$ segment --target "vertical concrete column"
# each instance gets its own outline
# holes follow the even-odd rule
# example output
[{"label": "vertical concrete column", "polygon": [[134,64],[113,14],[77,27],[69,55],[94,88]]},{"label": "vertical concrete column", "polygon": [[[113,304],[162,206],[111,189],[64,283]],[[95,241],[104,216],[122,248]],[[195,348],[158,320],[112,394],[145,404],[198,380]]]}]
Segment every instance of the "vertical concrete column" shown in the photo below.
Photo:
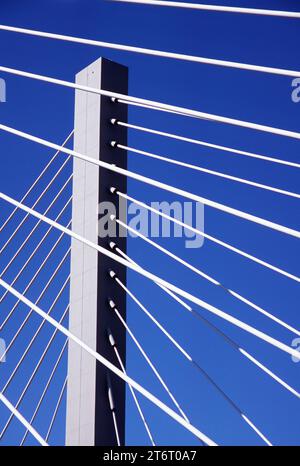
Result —
[{"label": "vertical concrete column", "polygon": [[[117,365],[117,361],[107,339],[107,328],[111,329],[125,360],[126,352],[125,335],[108,305],[108,299],[114,297],[126,318],[126,298],[117,288],[109,276],[109,270],[113,267],[122,280],[126,280],[126,272],[122,266],[116,266],[112,261],[76,240],[72,240],[69,329],[84,342]],[[66,445],[116,445],[116,437],[108,400],[107,370],[92,357],[73,342],[69,342],[68,353],[68,375],[66,437]],[[112,139],[127,143],[127,135],[123,128],[110,124],[110,118],[117,118],[127,122],[127,107],[104,96],[76,90],[75,105],[75,121],[74,150],[98,160],[116,164],[122,167],[127,168],[127,153],[111,148],[110,143]],[[117,186],[126,192],[126,179],[78,159],[74,159],[72,230],[95,243],[108,248],[109,240],[113,240],[126,250],[126,238],[98,237],[98,215],[100,202],[113,202],[117,199],[108,191],[111,185]],[[105,59],[99,59],[77,74],[76,83],[88,86],[127,94],[128,85],[127,68]],[[123,382],[111,374],[111,384],[114,395],[120,438],[124,445],[125,403],[125,388]],[[118,205],[115,210],[119,216]]]}]

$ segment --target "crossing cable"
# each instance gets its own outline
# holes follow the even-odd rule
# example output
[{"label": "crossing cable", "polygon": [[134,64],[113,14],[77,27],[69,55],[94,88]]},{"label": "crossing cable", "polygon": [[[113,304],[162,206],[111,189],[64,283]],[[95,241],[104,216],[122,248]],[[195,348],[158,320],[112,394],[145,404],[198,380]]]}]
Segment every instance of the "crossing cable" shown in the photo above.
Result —
[{"label": "crossing cable", "polygon": [[[37,373],[43,362],[56,336],[59,330],[59,329],[56,328],[52,334],[50,339],[47,344],[39,360],[30,376],[30,377],[16,403],[15,408],[18,409],[26,394]],[[0,433],[0,438],[1,440],[10,424],[13,418],[13,414],[11,414],[8,420]],[[59,322],[59,324],[61,324],[66,314],[64,313]],[[48,319],[50,318],[48,314],[44,314],[46,315]],[[1,391],[4,392],[4,389]]]},{"label": "crossing cable", "polygon": [[0,25],[0,30],[34,36],[64,41],[106,48],[147,55],[198,63],[244,70],[253,71],[277,75],[293,77],[300,77],[300,73],[299,71],[262,66],[231,61],[210,58],[157,50],[120,44],[111,43],[102,41],[80,38],[72,36],[51,33],[27,29],[4,25]]},{"label": "crossing cable", "polygon": [[209,275],[200,270],[199,268],[195,267],[179,257],[133,228],[119,219],[117,219],[115,215],[111,215],[110,218],[113,222],[114,221],[120,225],[125,229],[138,237],[163,253],[168,256],[175,260],[182,265],[191,270],[198,275],[207,280],[211,283],[220,287],[226,292],[240,301],[259,312],[283,327],[287,329],[293,333],[300,336],[300,331],[296,329],[259,306],[232,290],[228,288],[218,281]]},{"label": "crossing cable", "polygon": [[[222,331],[216,326],[195,310],[177,295],[163,285],[157,283],[155,284],[164,291],[170,296],[186,310],[203,322],[207,326],[212,330],[218,335],[222,337],[224,341],[241,354],[249,360],[255,365],[268,375],[275,381],[287,390],[298,398],[300,398],[300,393],[288,384],[278,376],[249,353],[224,332]],[[131,262],[140,267],[135,261],[134,261],[125,253],[112,241],[109,244],[111,249],[119,254],[125,259]]]},{"label": "crossing cable", "polygon": [[[55,174],[51,181],[50,182],[44,189],[38,198],[31,207],[34,209],[43,197],[53,184],[63,169],[67,164],[71,157],[68,157],[64,162],[60,168]],[[22,226],[26,221],[30,215],[26,215],[19,224],[14,230],[12,234],[8,239],[5,244],[1,247],[0,251],[0,255],[1,255],[8,245],[16,235]]]},{"label": "crossing cable", "polygon": [[41,446],[48,446],[48,445],[40,435],[28,422],[24,417],[3,394],[3,393],[0,392],[0,400],[8,409],[12,414],[12,415],[16,417],[25,428],[27,428],[34,438],[39,442]]},{"label": "crossing cable", "polygon": [[115,194],[148,210],[182,227],[219,245],[244,257],[265,267],[297,282],[300,283],[300,277],[294,275],[286,271],[271,264],[241,250],[202,231],[197,229],[192,226],[177,219],[159,210],[152,207],[147,204],[132,197],[126,194],[121,192],[114,187],[111,188],[111,193]]},{"label": "crossing cable", "polygon": [[213,170],[208,169],[200,166],[172,159],[168,157],[162,156],[121,144],[116,141],[111,141],[111,146],[114,148],[118,148],[127,151],[131,152],[136,155],[140,155],[175,165],[185,168],[215,176],[226,179],[258,188],[287,196],[294,198],[300,199],[300,194],[288,191],[278,188],[256,182],[238,177],[227,174]]},{"label": "crossing cable", "polygon": [[[0,277],[0,285],[11,292],[15,297],[22,300],[24,304],[34,309],[34,311],[62,333],[78,345],[92,356],[103,365],[110,370],[120,378],[130,385],[150,401],[193,434],[198,438],[210,446],[216,446],[217,444],[197,428],[188,422],[138,383],[113,364],[99,353],[95,351],[87,345],[79,338],[72,333],[33,303],[3,280]],[[112,256],[118,257],[118,261],[124,265],[127,263],[113,253]]]},{"label": "crossing cable", "polygon": [[[39,411],[41,405],[48,391],[50,385],[53,379],[57,369],[64,354],[66,349],[68,340],[66,340],[64,345],[59,355],[55,364],[47,381],[38,403],[32,416],[29,422],[31,426],[32,425]],[[28,429],[27,429],[21,441],[20,446],[23,446],[29,432]]]},{"label": "crossing cable", "polygon": [[[57,157],[60,151],[56,151],[56,152],[45,167],[40,174],[33,183],[22,198],[20,202],[24,202],[37,184],[55,160]],[[7,225],[13,217],[17,211],[19,209],[15,208],[5,221],[1,226],[0,229],[0,234],[2,231]],[[74,129],[68,136],[62,144],[63,148],[69,141],[73,136],[74,132]]]},{"label": "crossing cable", "polygon": [[[53,229],[55,227],[50,227],[43,236],[42,238],[29,257],[22,266],[13,280],[9,285],[13,286],[21,275],[32,259],[36,254],[38,251],[40,247],[45,241]],[[72,201],[73,196],[72,195],[55,219],[56,223],[60,219],[65,212],[67,208],[68,208]],[[8,292],[6,291],[0,298],[0,303],[4,300]],[[0,326],[0,331],[2,328],[0,324]]]},{"label": "crossing cable", "polygon": [[72,150],[65,148],[61,148],[55,144],[45,140],[11,128],[4,125],[0,125],[0,129],[45,146],[58,149],[72,156],[119,174],[123,175],[141,182],[172,193],[189,199],[238,217],[292,236],[300,239],[300,231],[275,223],[270,221],[222,204],[205,198],[181,189],[166,184],[158,181],[113,165],[101,160],[97,160]]},{"label": "crossing cable", "polygon": [[117,420],[116,415],[116,411],[113,394],[112,386],[110,377],[108,373],[107,374],[107,393],[110,409],[112,415],[114,427],[117,443],[117,444],[120,448],[121,445]]},{"label": "crossing cable", "polygon": [[[128,105],[136,105],[154,110],[163,111],[171,113],[176,113],[180,115],[185,116],[241,127],[287,137],[299,140],[300,138],[300,133],[292,131],[259,124],[246,121],[190,109],[141,98],[90,87],[67,81],[27,72],[11,68],[0,66],[0,72],[3,72],[15,75],[37,80],[62,86],[112,98],[112,100]],[[297,77],[300,77],[300,72],[297,72]],[[1,125],[2,129],[4,129],[4,125]]]},{"label": "crossing cable", "polygon": [[274,17],[289,18],[300,19],[300,12],[286,11],[276,10],[262,9],[252,8],[236,7],[216,5],[201,4],[195,3],[190,3],[173,1],[155,0],[111,0],[117,2],[140,4],[154,6],[172,7],[188,9],[195,9],[197,10],[208,11],[230,13],[257,15],[270,16]]},{"label": "crossing cable", "polygon": [[[2,391],[4,392],[8,388],[14,377],[19,368],[25,359],[27,355],[32,347],[33,344],[40,333],[46,322],[45,319],[44,321],[43,319],[38,328],[33,336],[30,341],[14,369],[4,386]],[[59,292],[52,303],[48,311],[47,310],[47,315],[50,315],[52,311],[61,297],[62,293],[68,284],[70,279],[70,277],[68,277],[66,281],[64,283]],[[68,305],[65,310],[63,314],[64,318],[67,314],[69,310],[69,305]],[[36,301],[35,305],[39,303]]]},{"label": "crossing cable", "polygon": [[128,325],[122,317],[115,304],[113,300],[109,300],[109,305],[116,315],[137,347],[139,351],[142,355],[160,383],[176,407],[183,418],[188,422],[190,422],[188,418],[178,402],[166,383],[153,363],[150,358],[144,350],[132,331]]},{"label": "crossing cable", "polygon": [[[155,447],[155,443],[150,429],[143,412],[137,397],[134,390],[130,384],[129,388],[135,404],[137,408],[139,414],[143,423],[148,436],[153,447],[154,445]],[[108,340],[114,351],[117,359],[122,370],[124,374],[126,374],[126,370],[114,338],[109,328],[108,331]]]},{"label": "crossing cable", "polygon": [[211,384],[215,387],[215,388],[242,418],[258,435],[268,446],[272,446],[271,442],[266,438],[264,434],[255,426],[237,405],[212,378],[190,355],[170,334],[157,320],[140,301],[118,277],[114,271],[110,271],[110,275],[123,290],[137,305],[160,330],[168,339],[181,353],[206,379]]},{"label": "crossing cable", "polygon": [[[33,344],[39,335],[41,331],[45,324],[45,321],[42,321],[35,333],[31,339],[26,349],[23,353],[13,371],[6,383],[2,391],[6,390],[9,385],[13,379],[16,373],[26,357]],[[0,362],[5,361],[5,358],[9,351],[12,347],[28,321],[33,312],[32,308],[25,318],[8,345],[1,357]],[[68,276],[55,298],[50,307],[48,311],[49,315],[55,307],[61,296],[63,292],[66,288],[70,280],[70,276]],[[46,291],[46,286],[35,302],[36,305],[39,304],[42,298]],[[70,306],[67,306],[64,315],[68,312]]]},{"label": "crossing cable", "polygon": [[[94,249],[113,260],[147,278],[164,286],[175,293],[225,320],[251,334],[279,349],[299,359],[299,352],[287,345],[279,341],[267,334],[249,325],[227,313],[209,304],[186,291],[152,273],[135,265],[103,247],[98,245],[67,228],[55,222],[49,218],[37,212],[4,194],[0,192],[0,199],[19,207],[25,211],[30,213],[37,218],[41,219],[46,223],[53,225],[59,230],[65,233],[69,236]],[[6,285],[5,289],[7,289],[7,283],[2,280]]]},{"label": "crossing cable", "polygon": [[[43,269],[45,265],[48,261],[52,255],[59,243],[63,240],[64,235],[62,232],[61,234],[37,270],[34,275],[24,289],[23,294],[27,293],[34,283],[37,277]],[[58,265],[48,281],[45,286],[41,294],[39,299],[41,300],[55,278],[62,266],[65,262],[69,255],[71,250],[70,246]],[[13,306],[9,313],[5,319],[0,326],[0,332],[4,328],[7,323],[20,303],[19,299]],[[67,228],[71,226],[71,221],[67,224]]]},{"label": "crossing cable", "polygon": [[[9,261],[3,270],[1,271],[0,276],[3,277],[3,276],[7,271],[15,260],[26,245],[41,223],[40,220],[31,230],[29,234]],[[51,202],[43,213],[45,216],[48,213],[66,188],[73,177],[73,175],[70,175],[70,176],[59,191]]]},{"label": "crossing cable", "polygon": [[58,411],[62,401],[67,384],[67,377],[66,377],[60,393],[58,399],[57,403],[54,410],[50,423],[47,433],[46,437],[45,438],[47,442],[48,442],[50,435],[52,431],[53,426],[57,416]]},{"label": "crossing cable", "polygon": [[118,124],[117,125],[131,129],[169,138],[206,147],[240,155],[275,163],[284,165],[296,168],[300,168],[300,164],[293,162],[277,158],[262,155],[233,148],[226,146],[210,143],[200,140],[186,137],[171,133],[161,131],[141,126],[128,123],[113,118],[109,121],[114,125]]}]

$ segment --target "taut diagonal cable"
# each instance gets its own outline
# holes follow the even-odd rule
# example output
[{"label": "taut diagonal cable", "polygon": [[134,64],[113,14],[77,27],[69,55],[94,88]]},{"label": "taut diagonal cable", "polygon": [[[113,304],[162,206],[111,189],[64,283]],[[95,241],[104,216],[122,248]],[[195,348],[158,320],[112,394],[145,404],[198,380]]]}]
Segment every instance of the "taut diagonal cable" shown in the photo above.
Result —
[{"label": "taut diagonal cable", "polygon": [[300,238],[300,231],[296,230],[259,217],[239,210],[220,203],[181,189],[161,182],[157,180],[147,177],[100,160],[93,159],[93,158],[82,154],[75,151],[60,147],[53,143],[3,125],[0,125],[0,130],[3,130],[45,146],[58,149],[74,157],[106,169],[110,171],[146,184],[183,197],[193,201],[198,202],[231,215],[235,216],[288,235],[298,238]]},{"label": "taut diagonal cable", "polygon": [[[272,371],[263,364],[226,334],[204,317],[197,312],[177,295],[164,286],[160,284],[156,283],[156,285],[169,295],[187,311],[196,317],[217,334],[222,337],[224,341],[254,364],[275,381],[287,390],[298,398],[300,398],[300,393],[279,377]],[[114,242],[110,242],[110,246],[112,250],[114,250],[119,254],[125,259],[133,263],[138,266],[140,266],[134,261],[117,246]]]},{"label": "taut diagonal cable", "polygon": [[[45,167],[40,174],[33,183],[22,198],[20,202],[24,202],[46,172],[48,169],[50,167],[57,157],[60,151],[56,151],[56,152]],[[0,229],[0,234],[2,231],[14,216],[18,209],[16,207],[1,226]],[[66,145],[73,135],[74,133],[74,129],[65,140],[62,144],[63,148]]]},{"label": "taut diagonal cable", "polygon": [[194,233],[195,234],[205,238],[212,242],[221,246],[246,258],[282,275],[295,281],[300,283],[300,277],[294,275],[284,270],[254,256],[246,252],[212,236],[176,218],[171,216],[160,210],[156,209],[149,205],[126,194],[121,192],[115,188],[111,188],[111,192],[116,194],[120,197],[136,204],[178,225]]},{"label": "taut diagonal cable", "polygon": [[[175,285],[148,271],[139,267],[127,260],[101,246],[98,245],[52,220],[0,192],[0,198],[30,213],[37,218],[42,220],[50,225],[54,225],[57,229],[65,233],[69,236],[75,239],[110,258],[111,259],[149,279],[164,286],[178,295],[199,306],[251,334],[290,355],[295,356],[298,361],[299,356],[299,352],[295,349],[285,344],[265,333],[249,325],[227,313],[215,307]],[[7,289],[7,283],[2,280],[5,284],[4,288]]]},{"label": "taut diagonal cable", "polygon": [[[152,446],[156,446],[149,426],[141,407],[134,390],[130,384],[129,388],[135,404],[137,408],[139,414],[143,423],[148,436],[152,445]],[[108,336],[109,342],[112,347],[114,351],[120,366],[124,374],[126,374],[126,370],[116,343],[114,338],[110,330],[108,330]]]},{"label": "taut diagonal cable", "polygon": [[189,269],[198,275],[207,280],[211,283],[220,287],[226,292],[240,301],[259,312],[283,327],[287,329],[296,335],[300,336],[300,331],[293,327],[259,306],[249,300],[238,293],[228,288],[217,280],[204,272],[198,268],[192,265],[175,254],[160,245],[144,235],[140,232],[130,226],[119,219],[118,220],[113,214],[110,219],[114,220],[125,229],[138,237],[152,246],[178,262],[185,267]]},{"label": "taut diagonal cable", "polygon": [[197,428],[188,422],[151,393],[113,364],[99,353],[95,351],[54,319],[46,314],[46,313],[20,293],[0,278],[0,285],[11,292],[17,299],[21,299],[23,303],[33,309],[34,311],[62,333],[87,352],[103,365],[110,370],[116,375],[139,392],[146,398],[158,407],[194,435],[209,446],[216,446],[217,444]]},{"label": "taut diagonal cable", "polygon": [[200,364],[193,359],[189,354],[171,335],[158,321],[148,310],[141,302],[117,276],[113,271],[111,276],[125,292],[138,306],[150,319],[171,342],[189,362],[193,364],[196,368],[216,389],[234,409],[259,436],[268,446],[272,446],[271,442],[267,438],[243,412],[232,399],[213,379],[200,365]]}]

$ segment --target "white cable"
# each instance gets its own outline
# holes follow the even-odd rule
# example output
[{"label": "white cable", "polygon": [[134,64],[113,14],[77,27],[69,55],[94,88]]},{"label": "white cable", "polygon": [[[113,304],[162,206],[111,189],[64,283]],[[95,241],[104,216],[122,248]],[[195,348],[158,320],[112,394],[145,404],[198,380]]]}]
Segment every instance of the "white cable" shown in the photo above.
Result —
[{"label": "white cable", "polygon": [[[133,264],[101,246],[100,246],[46,217],[4,194],[0,192],[0,198],[16,206],[18,206],[25,211],[30,213],[37,218],[39,218],[50,225],[54,225],[59,230],[65,233],[69,236],[94,249],[103,254],[111,259],[149,279],[164,286],[175,293],[225,320],[251,334],[274,346],[290,355],[295,356],[298,360],[299,356],[299,353],[296,349],[292,348],[268,335],[211,305],[187,292],[165,280],[154,274]],[[1,280],[5,284],[4,288],[7,289],[7,284]],[[21,296],[19,292],[17,296]]]},{"label": "white cable", "polygon": [[235,247],[208,234],[203,231],[197,229],[192,226],[177,219],[168,215],[162,211],[156,209],[143,202],[136,199],[126,194],[116,190],[116,194],[124,199],[128,200],[168,220],[179,225],[184,228],[217,244],[223,247],[255,262],[278,273],[299,283],[300,283],[300,277],[294,275],[267,262],[262,260]]},{"label": "white cable", "polygon": [[[21,403],[29,388],[44,360],[59,330],[59,329],[56,328],[54,332],[52,334],[45,348],[34,369],[29,378],[16,403],[15,408],[17,409]],[[10,424],[13,418],[13,417],[12,413],[2,430],[0,434],[0,439],[2,438]],[[65,312],[58,323],[60,324],[62,323],[65,316]],[[44,313],[48,318],[52,318],[48,314]],[[3,391],[4,393],[4,388]]]},{"label": "white cable", "polygon": [[[16,373],[26,357],[37,337],[40,333],[42,329],[46,322],[44,319],[40,324],[23,353],[11,374],[3,387],[2,391],[5,392],[7,388],[8,388],[14,377]],[[64,283],[59,292],[56,296],[49,309],[47,312],[47,315],[50,315],[60,298],[64,290],[69,282],[70,277],[68,277],[68,278]],[[63,319],[69,310],[69,305],[68,305],[65,310],[63,314]],[[39,302],[39,301],[38,299],[35,304],[36,306]]]},{"label": "white cable", "polygon": [[55,421],[56,419],[57,414],[67,385],[67,377],[66,377],[63,385],[54,411],[51,419],[49,427],[47,433],[46,437],[46,441],[48,441],[49,438]]},{"label": "white cable", "polygon": [[110,299],[109,304],[111,308],[115,313],[126,330],[134,342],[140,352],[155,375],[164,389],[167,393],[180,413],[183,418],[188,422],[190,422],[184,411],[182,409],[166,383],[153,363],[131,330],[128,325],[122,317],[120,313],[116,307],[114,302]]},{"label": "white cable", "polygon": [[[34,182],[30,187],[22,198],[20,202],[24,202],[33,189],[43,176],[48,169],[52,164],[58,155],[60,151],[57,151],[39,175]],[[14,216],[18,209],[16,208],[15,208],[5,221],[0,228],[0,233],[1,233],[3,229],[4,229],[11,219]],[[74,130],[73,130],[62,144],[62,146],[65,146],[73,135],[74,134]]]},{"label": "white cable", "polygon": [[278,75],[293,77],[300,77],[300,72],[298,71],[248,64],[223,60],[214,59],[177,53],[168,52],[119,44],[81,38],[58,34],[44,32],[9,26],[4,25],[0,25],[0,29],[5,31],[25,34],[40,37],[47,38],[88,45],[107,48],[129,52],[137,53],[167,58],[187,61],[211,65],[220,66],[244,70],[254,71]]},{"label": "white cable", "polygon": [[60,149],[61,151],[80,159],[111,171],[155,187],[172,193],[189,199],[227,213],[261,225],[300,239],[300,231],[295,230],[287,227],[244,212],[197,195],[144,176],[127,170],[108,163],[101,160],[97,160],[72,150],[65,148],[61,148],[55,144],[37,137],[28,134],[0,124],[0,130],[3,130],[45,146]]},{"label": "white cable", "polygon": [[253,158],[285,165],[296,168],[300,168],[300,164],[272,157],[262,155],[233,148],[229,147],[206,142],[201,140],[186,137],[175,134],[152,129],[145,127],[131,124],[124,122],[118,120],[113,118],[111,120],[112,124],[117,124],[117,125],[136,130],[169,138],[181,141],[198,145],[236,154]]},{"label": "white cable", "polygon": [[125,229],[129,231],[144,241],[173,259],[185,267],[191,270],[198,275],[207,280],[215,285],[222,287],[222,289],[230,294],[240,301],[246,304],[250,307],[254,309],[288,330],[297,335],[300,336],[300,331],[283,321],[254,303],[232,290],[228,288],[218,281],[209,275],[187,262],[152,240],[141,233],[115,217],[116,216],[112,215],[110,220],[114,220]]},{"label": "white cable", "polygon": [[[47,185],[42,192],[38,198],[31,207],[35,209],[36,206],[50,188],[61,172],[67,163],[70,159],[70,155],[65,161],[58,171],[55,174],[51,181]],[[0,254],[1,255],[8,245],[12,240],[20,229],[27,219],[29,215],[26,215],[14,230],[13,232],[4,245],[1,247]]]},{"label": "white cable", "polygon": [[288,191],[282,189],[259,183],[249,180],[226,174],[199,166],[177,160],[155,154],[120,144],[113,141],[113,147],[117,147],[123,150],[158,160],[175,165],[211,175],[219,177],[233,181],[251,186],[273,192],[295,198],[300,199],[300,194]]},{"label": "white cable", "polygon": [[[63,238],[64,234],[62,233],[57,240],[37,270],[34,275],[24,289],[22,294],[26,294],[33,284],[35,282],[36,278],[44,267],[44,266],[48,261],[54,251]],[[51,276],[43,290],[41,298],[47,290],[50,285],[63,264],[66,260],[70,253],[71,249],[70,247],[64,255],[62,259]],[[9,313],[5,319],[0,326],[1,332],[13,314],[18,305],[19,305],[20,301],[17,301],[13,306]],[[68,228],[71,224],[71,220],[67,226]]]},{"label": "white cable", "polygon": [[[25,269],[37,252],[46,239],[49,235],[53,229],[53,227],[50,227],[44,235],[29,257],[25,262],[13,280],[10,284],[12,286],[14,285]],[[55,219],[55,221],[58,221],[70,204],[72,200],[72,195]],[[0,303],[4,300],[8,292],[6,291],[0,298]],[[2,328],[0,324],[0,326],[0,331]]]},{"label": "white cable", "polygon": [[247,351],[240,347],[238,348],[240,352],[240,353],[244,355],[244,356],[258,367],[267,374],[273,379],[298,398],[300,398],[300,393],[288,384],[282,379],[279,377],[273,372],[259,361]]},{"label": "white cable", "polygon": [[[163,411],[205,443],[210,446],[216,446],[217,444],[195,427],[189,423],[183,418],[135,381],[125,374],[104,357],[95,351],[83,342],[77,337],[47,314],[25,297],[0,278],[0,285],[11,292],[16,298],[20,299],[28,306],[34,309],[35,312],[56,328],[63,334],[73,341],[86,351],[98,361],[131,386]],[[114,254],[112,255],[115,256],[120,260],[120,258]]]},{"label": "white cable", "polygon": [[121,445],[120,437],[119,432],[117,420],[116,415],[115,406],[114,401],[113,392],[110,379],[109,374],[107,374],[107,380],[108,388],[107,386],[108,391],[107,393],[110,409],[112,415],[115,433],[118,447],[122,446]]},{"label": "white cable", "polygon": [[192,358],[179,344],[169,333],[154,317],[145,307],[138,299],[122,282],[116,275],[113,271],[110,274],[119,285],[125,292],[152,321],[161,331],[172,343],[184,356],[187,360],[193,364],[200,372],[216,389],[229,403],[234,409],[250,426],[264,441],[267,445],[272,446],[271,442],[267,439],[255,425],[245,416],[240,408],[236,404],[224,391],[211,377],[199,364],[192,359]]},{"label": "white cable", "polygon": [[137,298],[125,285],[116,275],[115,272],[111,271],[110,276],[115,279],[115,280],[119,285],[131,298],[140,308],[154,323],[161,331],[172,343],[183,355],[190,363],[194,360],[192,358],[186,351],[155,318],[147,309]]},{"label": "white cable", "polygon": [[[300,133],[250,122],[198,111],[159,102],[121,94],[78,84],[45,76],[0,66],[0,72],[2,72],[50,83],[74,89],[76,89],[120,100],[121,99],[126,104],[136,104],[161,111],[180,114],[185,116],[207,120],[255,130],[269,133],[296,139],[300,140]],[[300,78],[300,71],[295,74]]]},{"label": "white cable", "polygon": [[[38,403],[30,420],[30,425],[32,425],[39,411],[41,405],[47,393],[49,387],[52,381],[58,366],[61,360],[66,348],[68,340],[66,340],[54,366],[47,381],[43,391],[38,402]],[[20,444],[22,447],[27,437],[29,431],[27,429],[24,435]]]},{"label": "white cable", "polygon": [[9,410],[12,414],[14,416],[19,420],[22,424],[42,446],[48,446],[48,445],[44,440],[38,433],[13,405],[1,392],[0,394],[0,400]]},{"label": "white cable", "polygon": [[[240,346],[226,334],[205,318],[200,314],[193,310],[191,306],[190,306],[167,288],[157,283],[155,284],[169,295],[177,302],[186,310],[194,315],[211,328],[236,350],[240,352],[244,356],[253,363],[274,380],[298,398],[300,398],[300,393],[293,388],[274,373]],[[124,258],[135,265],[140,266],[134,261],[126,254],[119,248],[118,248],[114,242],[110,242],[110,246],[112,250],[114,250]]]},{"label": "white cable", "polygon": [[175,1],[155,0],[112,0],[118,2],[139,4],[148,5],[168,7],[172,7],[190,9],[219,12],[245,14],[258,15],[278,17],[289,18],[293,18],[300,19],[300,13],[298,12],[275,10],[263,9],[236,7],[216,5],[212,5],[193,3],[179,2]]},{"label": "white cable", "polygon": [[[41,222],[37,222],[37,223],[31,230],[29,234],[26,238],[21,244],[18,249],[2,271],[1,270],[0,276],[2,277],[7,271],[11,265],[21,252],[37,229]],[[74,175],[70,175],[70,176],[59,191],[43,213],[45,215],[48,213],[59,198],[62,193],[68,185],[73,176]],[[24,217],[28,219],[28,216]]]},{"label": "white cable", "polygon": [[[149,438],[152,445],[153,446],[155,446],[155,443],[152,434],[141,407],[134,390],[130,384],[129,388],[135,404]],[[120,366],[124,374],[126,374],[126,370],[119,352],[115,341],[112,335],[110,330],[109,329],[108,334],[109,341],[114,351]]]},{"label": "white cable", "polygon": [[[7,388],[8,388],[19,368],[22,364],[36,339],[40,333],[46,322],[43,320],[40,324],[21,356],[9,377],[5,383],[3,387],[2,391],[5,392]],[[4,353],[1,357],[2,361],[10,349],[24,327],[29,318],[32,314],[32,308],[24,320],[14,336],[10,342]],[[65,280],[63,285],[59,291],[47,312],[48,315],[50,315],[60,298],[62,294],[69,282],[70,276]],[[42,295],[35,301],[36,306],[41,301]],[[63,319],[67,313],[69,309],[69,304],[63,314]]]}]

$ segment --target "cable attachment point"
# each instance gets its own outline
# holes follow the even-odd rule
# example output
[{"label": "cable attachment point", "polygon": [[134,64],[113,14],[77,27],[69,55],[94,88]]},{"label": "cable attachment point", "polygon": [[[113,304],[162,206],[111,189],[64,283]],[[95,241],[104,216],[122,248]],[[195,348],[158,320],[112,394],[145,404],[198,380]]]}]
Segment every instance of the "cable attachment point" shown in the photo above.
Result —
[{"label": "cable attachment point", "polygon": [[116,118],[112,118],[111,117],[110,122],[112,125],[117,125],[118,121]]},{"label": "cable attachment point", "polygon": [[110,192],[113,194],[115,194],[117,190],[117,188],[115,187],[110,187]]},{"label": "cable attachment point", "polygon": [[115,278],[116,277],[116,273],[112,270],[111,271],[110,269],[109,274],[111,278]]},{"label": "cable attachment point", "polygon": [[114,148],[117,147],[118,144],[117,141],[111,141],[110,144],[110,146]]},{"label": "cable attachment point", "polygon": [[110,299],[109,301],[109,305],[111,309],[114,309],[116,306],[114,301]]},{"label": "cable attachment point", "polygon": [[110,343],[112,347],[115,347],[116,345],[116,343],[113,336],[111,331],[109,327],[107,330],[109,343]]},{"label": "cable attachment point", "polygon": [[117,247],[116,243],[112,241],[109,242],[109,247],[113,250]]}]

